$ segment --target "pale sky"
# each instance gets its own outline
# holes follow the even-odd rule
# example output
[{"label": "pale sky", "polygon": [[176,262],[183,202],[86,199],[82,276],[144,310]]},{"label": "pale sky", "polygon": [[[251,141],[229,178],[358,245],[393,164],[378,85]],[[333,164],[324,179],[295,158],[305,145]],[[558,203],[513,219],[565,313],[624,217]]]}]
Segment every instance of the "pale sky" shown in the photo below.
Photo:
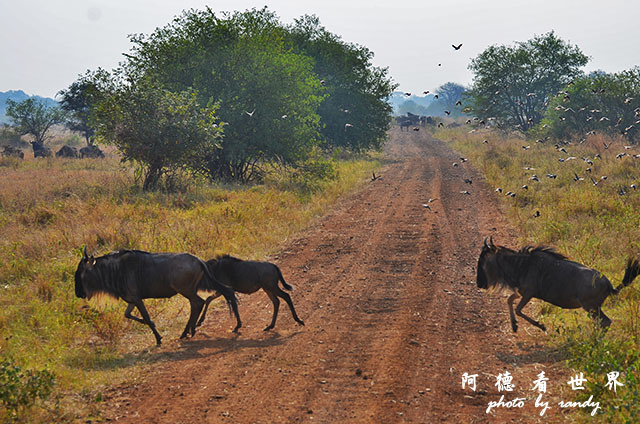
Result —
[{"label": "pale sky", "polygon": [[[617,72],[640,64],[640,25],[636,22],[640,16],[640,2],[629,0],[495,0],[422,0],[355,0],[293,1],[289,0],[235,1],[171,0],[0,0],[0,91],[22,90],[31,95],[53,97],[88,69],[104,68],[109,70],[117,66],[131,46],[127,34],[148,33],[167,24],[184,9],[210,7],[215,11],[245,10],[250,8],[268,6],[285,24],[304,14],[316,14],[328,30],[341,36],[344,40],[364,45],[375,53],[374,65],[388,68],[399,89],[419,94],[449,81],[469,85],[473,76],[467,68],[469,62],[487,47],[496,44],[511,44],[554,30],[559,37],[579,46],[591,59],[585,70],[600,69],[609,72]],[[464,43],[460,51],[454,51],[450,44]]]}]

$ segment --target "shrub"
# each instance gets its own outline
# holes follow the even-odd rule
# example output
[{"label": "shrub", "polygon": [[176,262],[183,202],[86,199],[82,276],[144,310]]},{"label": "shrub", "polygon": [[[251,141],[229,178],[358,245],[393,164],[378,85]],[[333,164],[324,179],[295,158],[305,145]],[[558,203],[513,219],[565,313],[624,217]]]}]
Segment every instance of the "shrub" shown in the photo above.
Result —
[{"label": "shrub", "polygon": [[30,370],[24,370],[18,366],[10,359],[7,359],[0,364],[0,401],[4,407],[9,419],[13,419],[17,418],[21,410],[25,409],[33,405],[37,399],[46,400],[51,393],[55,380],[54,374],[47,370],[38,371]]}]

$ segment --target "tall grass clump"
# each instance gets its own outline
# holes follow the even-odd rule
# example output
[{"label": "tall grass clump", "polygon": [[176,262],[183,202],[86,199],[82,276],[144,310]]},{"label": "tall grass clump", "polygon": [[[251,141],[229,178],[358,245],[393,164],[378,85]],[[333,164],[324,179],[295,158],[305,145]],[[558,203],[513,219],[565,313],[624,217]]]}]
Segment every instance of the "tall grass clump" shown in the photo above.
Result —
[{"label": "tall grass clump", "polygon": [[146,328],[123,318],[124,304],[106,298],[88,301],[74,298],[74,274],[84,246],[97,255],[124,248],[140,249],[155,252],[188,252],[206,259],[225,252],[249,259],[264,259],[327,211],[338,199],[365,181],[379,162],[378,157],[371,156],[317,163],[296,172],[282,172],[260,184],[248,185],[216,185],[193,180],[183,190],[144,192],[135,183],[135,170],[122,164],[113,155],[105,159],[55,159],[15,161],[10,158],[0,159],[0,362],[12,360],[5,368],[26,385],[34,372],[42,372],[39,382],[50,375],[56,386],[43,385],[29,391],[31,398],[17,406],[10,396],[19,396],[18,382],[13,394],[0,399],[0,415],[33,422],[74,421],[99,414],[96,404],[106,386],[144,376],[147,365],[162,359],[162,352],[176,348],[171,343],[186,320],[185,299],[149,300],[147,307],[168,343],[150,352],[153,341]]},{"label": "tall grass clump", "polygon": [[[520,244],[546,244],[554,246],[569,258],[603,272],[617,287],[623,277],[625,262],[628,257],[640,257],[640,155],[640,146],[626,146],[623,139],[593,135],[582,141],[538,141],[487,133],[445,130],[438,132],[439,138],[450,141],[454,148],[471,159],[492,187],[502,189],[496,195],[510,220],[519,231]],[[604,405],[605,419],[612,422],[633,422],[640,414],[640,279],[614,296],[609,296],[602,309],[614,322],[607,333],[595,328],[585,312],[564,310],[545,303],[539,308],[550,334],[550,342],[564,348],[569,357],[568,364],[578,372],[584,372],[589,382],[583,396],[587,399],[591,394]],[[625,384],[615,394],[606,388],[607,372],[620,371],[619,381]],[[508,190],[517,194],[515,198],[503,196]],[[535,174],[540,182],[532,179]]]}]

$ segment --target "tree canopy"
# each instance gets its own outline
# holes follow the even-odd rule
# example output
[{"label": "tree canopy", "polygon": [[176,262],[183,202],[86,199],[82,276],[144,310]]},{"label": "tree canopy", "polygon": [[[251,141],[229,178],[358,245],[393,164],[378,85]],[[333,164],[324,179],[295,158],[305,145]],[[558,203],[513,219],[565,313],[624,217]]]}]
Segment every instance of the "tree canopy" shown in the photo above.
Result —
[{"label": "tree canopy", "polygon": [[88,71],[66,89],[59,91],[57,94],[61,96],[60,105],[63,110],[67,111],[67,119],[65,124],[70,130],[80,132],[85,138],[87,145],[92,145],[95,132],[90,122],[93,108],[98,105],[103,98],[103,87],[110,75],[104,70],[100,68],[94,72]]},{"label": "tree canopy", "polygon": [[491,46],[471,61],[469,69],[474,72],[473,86],[468,95],[472,109],[479,118],[494,117],[499,125],[505,127],[517,127],[524,131],[539,123],[545,112],[548,101],[571,81],[582,74],[581,69],[589,60],[577,46],[561,40],[553,31],[512,46]]},{"label": "tree canopy", "polygon": [[32,144],[34,151],[42,149],[49,136],[48,134],[52,126],[64,122],[65,118],[65,112],[57,106],[48,107],[45,103],[34,98],[29,98],[19,103],[8,98],[6,114],[12,121],[18,134],[23,135],[31,134],[34,138]]},{"label": "tree canopy", "polygon": [[327,145],[331,147],[341,147],[356,151],[379,148],[385,140],[392,109],[387,99],[397,86],[389,77],[387,68],[374,67],[371,62],[374,54],[366,47],[343,41],[340,37],[327,31],[316,16],[305,15],[286,28],[289,34],[289,39],[296,51],[313,58],[313,71],[320,78],[326,93],[318,110],[321,120],[321,133]]},{"label": "tree canopy", "polygon": [[562,90],[551,100],[544,118],[538,128],[542,135],[550,135],[558,138],[574,136],[582,137],[593,130],[610,134],[621,134],[631,141],[638,138],[640,125],[637,123],[640,117],[640,68],[636,68],[612,74],[597,72],[575,79]]},{"label": "tree canopy", "polygon": [[201,103],[214,102],[219,103],[218,116],[225,124],[224,136],[220,143],[220,148],[210,152],[199,167],[212,178],[247,181],[259,176],[261,164],[271,161],[291,164],[304,157],[311,147],[319,143],[319,116],[315,112],[323,96],[321,82],[312,72],[312,59],[289,50],[285,43],[285,33],[274,14],[264,9],[216,16],[210,9],[185,12],[171,24],[147,36],[133,36],[134,47],[124,68],[129,76],[150,75],[161,85],[172,91],[194,89]]},{"label": "tree canopy", "polygon": [[[391,107],[386,100],[394,87],[386,69],[376,68],[370,63],[373,53],[364,47],[345,42],[322,27],[316,17],[305,16],[288,26],[282,24],[274,13],[265,8],[239,12],[217,14],[207,9],[184,11],[169,24],[147,35],[141,34],[130,36],[133,46],[122,66],[111,73],[89,72],[63,93],[79,124],[89,122],[89,127],[98,126],[103,140],[117,145],[133,159],[143,160],[151,170],[150,158],[134,154],[138,148],[129,148],[122,143],[139,144],[130,137],[122,137],[113,118],[124,118],[133,99],[127,94],[144,86],[144,102],[159,101],[171,93],[183,99],[182,92],[194,96],[199,107],[216,104],[215,115],[223,132],[210,147],[203,150],[199,161],[192,158],[186,166],[213,179],[248,181],[260,178],[269,163],[296,167],[320,147],[327,149],[339,147],[357,151],[381,147],[390,121]],[[153,81],[157,92],[140,81]],[[100,114],[87,113],[86,108],[100,110]],[[177,142],[181,134],[174,133]],[[92,102],[99,98],[98,107]],[[142,113],[135,119],[144,119]]]}]

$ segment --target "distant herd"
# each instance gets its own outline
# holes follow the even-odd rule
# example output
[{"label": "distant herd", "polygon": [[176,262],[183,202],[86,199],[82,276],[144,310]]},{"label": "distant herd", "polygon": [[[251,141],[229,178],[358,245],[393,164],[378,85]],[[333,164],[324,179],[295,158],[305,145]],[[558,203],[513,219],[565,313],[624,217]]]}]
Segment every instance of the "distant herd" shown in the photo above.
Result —
[{"label": "distant herd", "polygon": [[[78,150],[76,147],[64,145],[54,155],[59,158],[104,158],[105,156],[103,151],[98,147],[94,145],[91,145],[83,147]],[[20,159],[24,159],[24,152],[20,149],[9,145],[5,145],[0,153],[1,157],[12,157]],[[42,157],[44,158],[52,156],[52,150],[48,147],[35,143],[33,143],[34,158]]]}]

